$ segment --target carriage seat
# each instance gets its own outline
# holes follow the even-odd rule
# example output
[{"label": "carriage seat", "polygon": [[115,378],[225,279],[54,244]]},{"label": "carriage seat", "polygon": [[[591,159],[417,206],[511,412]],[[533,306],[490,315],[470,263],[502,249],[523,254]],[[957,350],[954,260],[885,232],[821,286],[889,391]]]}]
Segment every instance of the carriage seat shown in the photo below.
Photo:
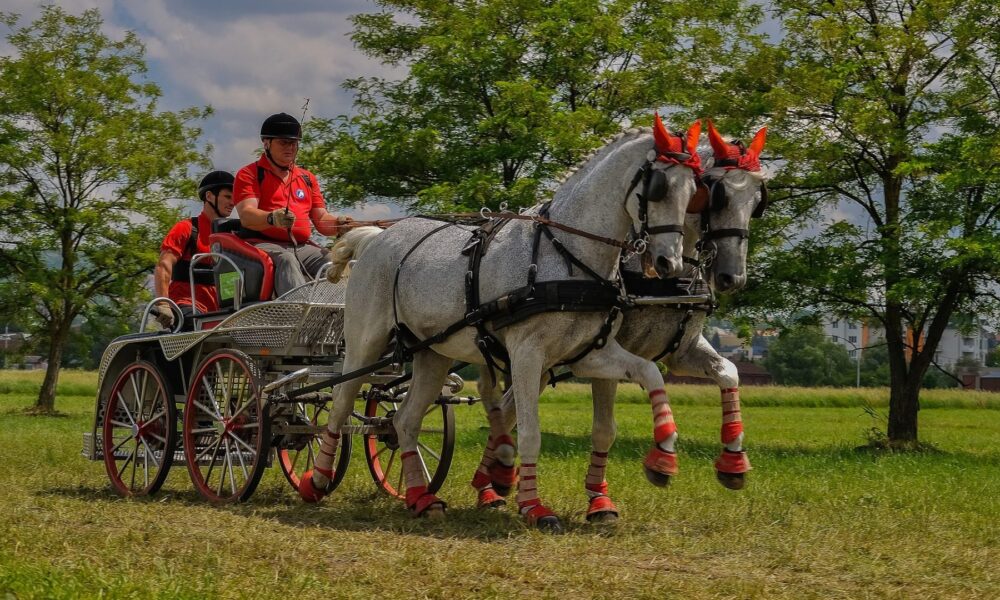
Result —
[{"label": "carriage seat", "polygon": [[[219,219],[214,221],[209,241],[212,252],[221,254],[232,260],[242,273],[244,283],[241,304],[270,300],[273,294],[274,268],[270,256],[247,241],[250,238],[256,238],[258,234],[242,228],[238,219]],[[234,304],[238,275],[227,261],[219,261],[214,265],[213,272],[217,291],[219,296],[220,308],[231,308]]]}]

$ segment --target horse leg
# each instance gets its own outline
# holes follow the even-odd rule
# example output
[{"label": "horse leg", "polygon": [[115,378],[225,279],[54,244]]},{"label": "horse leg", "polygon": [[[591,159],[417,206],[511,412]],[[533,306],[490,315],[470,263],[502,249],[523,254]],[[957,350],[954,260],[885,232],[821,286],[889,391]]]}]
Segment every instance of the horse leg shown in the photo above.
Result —
[{"label": "horse leg", "polygon": [[538,404],[539,386],[544,369],[541,356],[534,352],[523,350],[519,353],[511,352],[512,387],[516,409],[518,444],[521,456],[520,477],[518,483],[517,499],[519,511],[529,526],[555,533],[562,532],[562,526],[557,516],[543,504],[538,494],[537,481],[537,462],[540,452],[541,440]]},{"label": "horse leg", "polygon": [[617,386],[616,380],[592,380],[593,409],[592,448],[590,463],[585,481],[585,489],[589,499],[589,506],[586,518],[589,522],[602,523],[609,523],[618,520],[618,511],[608,494],[608,487],[605,477],[608,453],[616,435],[616,425],[613,410]]},{"label": "horse leg", "polygon": [[451,359],[430,350],[426,350],[415,354],[412,367],[413,377],[407,396],[394,416],[393,422],[398,438],[402,461],[402,473],[406,488],[405,497],[406,505],[413,516],[442,517],[446,506],[444,502],[428,491],[427,486],[430,476],[418,445],[418,437],[423,419],[429,409],[439,397],[452,363]]},{"label": "horse leg", "polygon": [[680,375],[707,376],[714,380],[720,388],[722,409],[721,440],[724,447],[715,465],[718,480],[725,487],[736,490],[742,489],[745,485],[745,474],[752,468],[742,445],[744,434],[739,401],[739,382],[738,371],[732,362],[719,355],[703,337],[699,337],[695,346],[688,351],[671,357],[667,363],[671,371]]},{"label": "horse leg", "polygon": [[[334,476],[333,466],[343,426],[353,409],[359,391],[363,384],[363,378],[356,378],[339,384],[334,390],[334,399],[328,420],[327,428],[321,436],[319,451],[315,458],[313,469],[306,471],[301,478],[298,492],[303,500],[310,503],[318,502],[328,493],[327,486]],[[358,343],[352,343],[352,349],[345,357],[343,372],[346,373],[376,362],[389,342],[390,331],[378,332],[374,326],[360,332],[350,331],[352,325],[348,322],[346,334],[355,333],[357,337],[347,337],[352,341],[356,339]]]},{"label": "horse leg", "polygon": [[[513,424],[508,425],[503,416],[501,406],[502,399],[498,384],[492,380],[486,368],[482,366],[477,386],[490,426],[490,431],[481,461],[471,481],[472,487],[477,490],[477,507],[482,508],[496,508],[507,504],[503,497],[509,494],[511,488],[516,480],[516,470],[514,462],[516,452],[510,432]],[[502,461],[497,460],[497,439],[502,442]],[[499,486],[494,487],[494,478]]]},{"label": "horse leg", "polygon": [[671,478],[678,473],[677,460],[675,446],[678,435],[672,412],[664,386],[663,379],[655,364],[650,361],[629,353],[614,341],[610,341],[605,347],[591,352],[571,367],[575,375],[595,379],[628,380],[637,383],[648,391],[653,414],[654,429],[654,444],[644,459],[644,470],[648,480],[655,485],[662,487],[668,485]]}]

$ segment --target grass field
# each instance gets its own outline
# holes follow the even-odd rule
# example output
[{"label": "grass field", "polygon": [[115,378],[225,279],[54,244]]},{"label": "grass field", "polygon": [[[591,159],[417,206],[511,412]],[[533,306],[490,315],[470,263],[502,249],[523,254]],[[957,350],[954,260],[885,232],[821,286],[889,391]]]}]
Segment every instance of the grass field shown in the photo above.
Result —
[{"label": "grass field", "polygon": [[789,388],[744,388],[743,395],[748,448],[754,467],[746,490],[734,493],[716,484],[711,464],[718,451],[718,389],[695,386],[670,388],[681,433],[681,474],[669,489],[652,488],[642,476],[640,461],[650,442],[650,412],[637,389],[624,387],[618,409],[619,432],[607,476],[623,518],[615,528],[594,528],[583,520],[587,502],[581,488],[589,453],[590,408],[583,386],[569,385],[547,392],[542,404],[543,444],[539,480],[544,499],[562,516],[568,533],[554,537],[525,529],[512,509],[480,513],[468,482],[486,436],[480,407],[459,407],[456,459],[441,496],[451,503],[445,522],[412,520],[398,503],[376,494],[357,446],[350,473],[339,490],[318,507],[301,505],[276,469],[269,471],[250,504],[215,508],[198,500],[183,468],[175,469],[158,497],[125,501],[111,494],[102,464],[80,458],[81,436],[92,417],[95,376],[89,373],[64,373],[57,405],[66,417],[27,417],[20,412],[32,403],[41,375],[0,373],[0,597],[239,597],[410,598],[523,596],[573,598],[995,598],[1000,595],[1000,395],[937,391],[925,393],[920,419],[921,437],[934,448],[920,453],[882,454],[856,449],[866,442],[866,430],[882,425],[863,410],[865,403],[883,412],[887,390],[805,390]]}]

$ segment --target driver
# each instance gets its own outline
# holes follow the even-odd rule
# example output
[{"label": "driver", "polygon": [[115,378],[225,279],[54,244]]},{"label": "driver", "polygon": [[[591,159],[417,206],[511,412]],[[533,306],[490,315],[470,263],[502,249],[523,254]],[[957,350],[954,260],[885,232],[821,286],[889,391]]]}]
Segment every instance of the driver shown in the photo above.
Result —
[{"label": "driver", "polygon": [[275,288],[278,297],[307,282],[306,276],[313,278],[328,259],[328,250],[308,242],[311,234],[310,220],[319,233],[329,236],[338,236],[350,218],[336,216],[328,212],[318,184],[313,174],[295,164],[301,138],[301,126],[297,119],[285,112],[269,116],[263,123],[259,134],[265,150],[258,160],[240,169],[236,176],[234,198],[242,226],[260,234],[263,239],[248,240],[271,257],[274,265]]},{"label": "driver", "polygon": [[[190,260],[194,254],[208,252],[212,222],[217,219],[230,217],[233,207],[233,189],[234,175],[225,171],[213,171],[205,176],[199,184],[198,193],[203,209],[199,215],[176,223],[170,230],[162,242],[159,260],[154,271],[155,294],[159,297],[168,297],[178,305],[185,317],[192,314],[189,275]],[[194,275],[195,281],[195,304],[198,314],[218,310],[219,306],[215,285],[210,273],[196,271]],[[169,303],[162,301],[155,304],[156,319],[165,329],[173,329],[174,316]]]}]

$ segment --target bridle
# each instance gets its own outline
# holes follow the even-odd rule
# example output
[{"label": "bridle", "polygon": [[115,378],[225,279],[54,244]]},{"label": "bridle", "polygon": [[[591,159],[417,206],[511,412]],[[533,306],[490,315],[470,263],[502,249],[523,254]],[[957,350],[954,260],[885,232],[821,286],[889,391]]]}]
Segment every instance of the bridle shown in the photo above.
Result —
[{"label": "bridle", "polygon": [[[703,173],[699,183],[707,187],[709,200],[702,214],[702,242],[732,237],[743,239],[749,239],[749,229],[743,228],[731,228],[711,229],[711,214],[725,209],[730,202],[722,176],[709,176]],[[757,219],[762,218],[769,204],[768,191],[765,181],[761,180],[759,190],[761,197],[751,215],[751,219]],[[722,167],[737,168],[739,162],[735,159],[717,159],[712,167]],[[744,154],[745,150],[742,142],[735,142]]]},{"label": "bridle", "polygon": [[641,181],[642,185],[642,191],[637,193],[639,230],[633,230],[633,239],[640,241],[645,245],[650,236],[668,233],[684,234],[684,224],[670,224],[650,227],[648,223],[649,202],[657,203],[665,201],[668,189],[667,180],[665,169],[654,169],[653,165],[661,155],[678,165],[690,159],[690,155],[686,153],[674,152],[668,152],[657,154],[654,149],[634,175],[625,196],[626,205],[630,196]]}]

